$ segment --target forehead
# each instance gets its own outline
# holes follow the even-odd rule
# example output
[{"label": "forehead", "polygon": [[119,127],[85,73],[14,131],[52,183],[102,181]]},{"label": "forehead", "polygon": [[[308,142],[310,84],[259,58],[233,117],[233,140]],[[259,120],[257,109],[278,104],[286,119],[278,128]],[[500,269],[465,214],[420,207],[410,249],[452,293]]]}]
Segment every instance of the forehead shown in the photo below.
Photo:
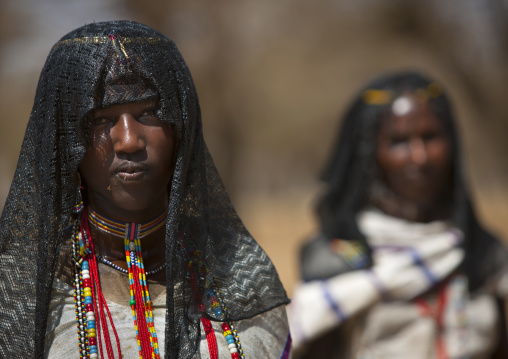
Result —
[{"label": "forehead", "polygon": [[380,122],[380,133],[393,132],[415,132],[431,130],[444,130],[444,127],[440,120],[428,103],[410,102],[412,103],[407,102],[403,104],[406,108],[404,112],[400,111],[400,115],[392,111]]}]

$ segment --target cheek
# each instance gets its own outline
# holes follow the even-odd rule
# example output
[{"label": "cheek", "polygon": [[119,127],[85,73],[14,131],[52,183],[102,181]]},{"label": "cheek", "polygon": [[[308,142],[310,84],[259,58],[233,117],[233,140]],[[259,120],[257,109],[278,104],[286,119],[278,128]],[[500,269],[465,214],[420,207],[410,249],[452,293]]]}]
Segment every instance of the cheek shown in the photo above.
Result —
[{"label": "cheek", "polygon": [[444,141],[437,141],[433,143],[428,147],[428,154],[429,158],[434,166],[441,170],[444,170],[451,167],[451,163],[452,161],[451,157],[451,153],[449,145]]},{"label": "cheek", "polygon": [[159,134],[157,141],[155,141],[154,152],[155,156],[157,157],[156,160],[160,165],[160,171],[169,179],[172,177],[174,169],[175,155],[175,142],[172,133],[168,135],[166,132]]},{"label": "cheek", "polygon": [[108,134],[102,132],[92,134],[92,138],[91,143],[85,155],[80,167],[85,167],[92,170],[97,167],[106,167],[109,161],[110,163],[113,149],[111,139]]},{"label": "cheek", "polygon": [[102,177],[101,164],[97,157],[95,153],[91,153],[87,152],[82,163],[80,164],[79,169],[82,178],[87,186],[88,187],[93,186],[95,182],[100,181],[101,177]]},{"label": "cheek", "polygon": [[107,144],[103,143],[98,143],[91,146],[85,155],[82,162],[79,167],[79,171],[83,180],[90,190],[95,190],[95,187],[104,186],[104,183],[109,182],[109,167],[111,160],[108,156]]},{"label": "cheek", "polygon": [[378,147],[377,154],[377,159],[381,170],[385,175],[391,173],[404,167],[407,159],[407,151],[404,145],[391,146],[387,145],[382,145]]}]

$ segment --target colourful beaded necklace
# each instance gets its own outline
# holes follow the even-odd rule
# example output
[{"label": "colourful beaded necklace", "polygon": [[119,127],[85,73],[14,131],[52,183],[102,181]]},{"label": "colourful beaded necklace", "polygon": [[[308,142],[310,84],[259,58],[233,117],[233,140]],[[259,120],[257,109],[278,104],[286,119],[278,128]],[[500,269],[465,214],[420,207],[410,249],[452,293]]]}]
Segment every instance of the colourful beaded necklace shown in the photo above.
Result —
[{"label": "colourful beaded necklace", "polygon": [[162,227],[166,221],[167,210],[157,217],[145,224],[125,223],[109,219],[98,214],[91,208],[86,208],[82,216],[80,225],[76,222],[72,241],[74,269],[74,292],[80,354],[80,358],[98,358],[98,352],[104,357],[101,336],[101,326],[108,358],[115,358],[108,328],[108,318],[116,339],[118,356],[122,358],[119,340],[112,318],[101,290],[95,252],[88,225],[89,222],[105,232],[124,238],[124,245],[128,270],[128,274],[131,296],[130,305],[131,305],[140,358],[160,358],[156,332],[154,326],[152,308],[152,303],[150,299],[143,262],[140,239]]},{"label": "colourful beaded necklace", "polygon": [[[122,357],[119,340],[113,321],[100,287],[97,264],[97,260],[107,264],[120,271],[128,274],[131,294],[130,306],[131,305],[140,358],[160,358],[159,350],[153,320],[152,306],[146,282],[146,275],[150,273],[144,271],[139,239],[155,231],[164,225],[167,211],[148,223],[143,224],[125,223],[109,219],[100,215],[91,208],[86,208],[80,222],[76,221],[73,232],[74,292],[80,354],[80,358],[98,358],[98,352],[103,357],[103,344],[101,338],[101,329],[108,358],[114,358],[107,320],[115,335],[118,355]],[[231,322],[226,321],[227,311],[221,292],[211,276],[199,250],[190,250],[186,255],[190,255],[188,263],[188,277],[195,293],[200,293],[199,287],[204,288],[204,292],[216,317],[224,321],[221,325],[232,359],[246,359],[243,351],[236,328]],[[128,271],[95,254],[93,244],[88,226],[89,222],[101,230],[123,238]],[[202,317],[201,321],[205,330],[211,359],[218,359],[218,350],[214,332],[210,320]],[[164,264],[151,272],[152,274],[164,269]],[[199,309],[204,313],[204,305]],[[139,277],[139,282],[133,279]]]}]

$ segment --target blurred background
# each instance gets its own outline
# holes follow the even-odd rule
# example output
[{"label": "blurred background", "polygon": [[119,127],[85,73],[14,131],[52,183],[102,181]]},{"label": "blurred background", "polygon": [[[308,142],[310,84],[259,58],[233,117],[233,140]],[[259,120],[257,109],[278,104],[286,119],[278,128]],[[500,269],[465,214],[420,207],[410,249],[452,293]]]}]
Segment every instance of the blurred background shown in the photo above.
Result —
[{"label": "blurred background", "polygon": [[129,19],[145,23],[174,39],[191,69],[200,96],[206,140],[233,201],[247,227],[272,258],[289,293],[298,279],[297,259],[299,246],[316,228],[313,210],[316,197],[320,190],[318,178],[337,133],[341,115],[348,103],[363,84],[377,74],[395,69],[418,69],[439,80],[448,91],[455,105],[467,164],[466,171],[479,214],[486,226],[502,238],[508,239],[508,162],[504,157],[508,152],[508,40],[508,0],[277,0],[184,0],[0,0],[0,210],[8,192],[34,96],[40,70],[53,44],[67,32],[86,23],[119,19]]}]

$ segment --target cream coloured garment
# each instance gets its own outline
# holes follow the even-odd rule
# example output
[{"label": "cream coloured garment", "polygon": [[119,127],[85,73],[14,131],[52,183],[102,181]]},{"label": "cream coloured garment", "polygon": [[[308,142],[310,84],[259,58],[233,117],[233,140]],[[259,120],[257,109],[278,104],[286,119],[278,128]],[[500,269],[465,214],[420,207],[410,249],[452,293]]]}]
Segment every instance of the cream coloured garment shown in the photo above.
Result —
[{"label": "cream coloured garment", "polygon": [[[72,287],[66,283],[56,278],[53,284],[49,313],[45,347],[45,358],[79,358],[79,353],[77,343],[76,322]],[[246,358],[279,358],[284,350],[289,332],[286,314],[284,306],[280,306],[257,316],[234,323],[236,327]],[[126,276],[104,265],[100,265],[102,287],[120,339],[122,353],[124,359],[139,358],[131,310],[129,305],[130,295]],[[156,294],[152,295],[154,323],[160,347],[161,358],[164,357],[165,300],[165,291],[163,286],[152,285]],[[231,357],[220,323],[211,322],[215,333],[220,359],[230,359]],[[195,358],[209,358],[208,342],[201,325],[201,340]],[[107,285],[114,281],[115,285]],[[112,293],[111,288],[116,289]]]}]

